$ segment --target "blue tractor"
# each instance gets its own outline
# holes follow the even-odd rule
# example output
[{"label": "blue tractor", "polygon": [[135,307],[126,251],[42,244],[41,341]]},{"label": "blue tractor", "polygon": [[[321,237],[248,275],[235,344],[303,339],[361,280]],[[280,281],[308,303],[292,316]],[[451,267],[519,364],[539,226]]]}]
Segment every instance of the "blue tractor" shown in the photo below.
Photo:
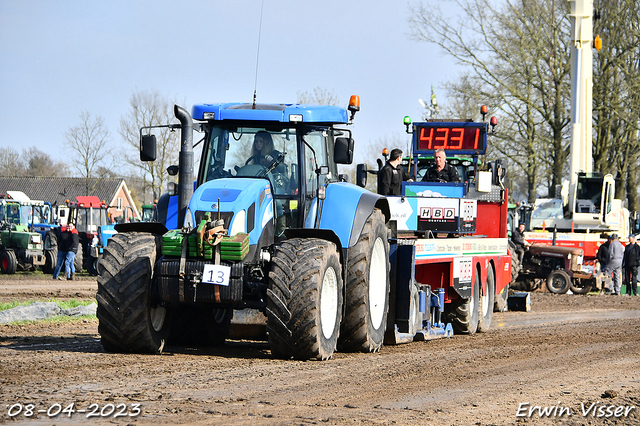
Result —
[{"label": "blue tractor", "polygon": [[[250,104],[234,103],[194,105],[191,114],[177,105],[173,110],[180,123],[158,127],[181,128],[180,165],[169,167],[169,174],[178,175],[178,183],[157,201],[157,222],[119,224],[98,263],[97,313],[102,344],[106,351],[160,353],[165,344],[209,345],[223,343],[228,334],[233,311],[251,308],[264,313],[269,344],[274,357],[328,360],[336,350],[374,352],[380,349],[384,341],[389,305],[390,270],[388,233],[389,207],[387,199],[348,182],[346,176],[338,174],[338,164],[352,164],[354,143],[348,126],[359,109],[359,97],[352,96],[348,107],[289,104]],[[149,127],[141,129],[141,161],[154,161],[157,142]],[[193,131],[204,133],[199,169],[194,172]]]}]

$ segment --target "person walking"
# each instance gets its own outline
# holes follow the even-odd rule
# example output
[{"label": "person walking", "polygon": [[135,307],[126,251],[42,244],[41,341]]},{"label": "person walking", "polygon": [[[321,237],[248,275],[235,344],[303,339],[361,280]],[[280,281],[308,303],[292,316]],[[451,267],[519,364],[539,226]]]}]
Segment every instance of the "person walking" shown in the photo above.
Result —
[{"label": "person walking", "polygon": [[622,266],[624,270],[624,280],[626,284],[626,294],[638,296],[637,282],[638,278],[638,266],[640,263],[640,247],[636,242],[635,235],[631,234],[629,237],[629,243],[625,248]]},{"label": "person walking", "polygon": [[619,240],[617,234],[612,234],[609,250],[609,259],[605,270],[612,274],[612,284],[611,295],[620,295],[621,283],[622,264],[624,256],[624,247]]}]

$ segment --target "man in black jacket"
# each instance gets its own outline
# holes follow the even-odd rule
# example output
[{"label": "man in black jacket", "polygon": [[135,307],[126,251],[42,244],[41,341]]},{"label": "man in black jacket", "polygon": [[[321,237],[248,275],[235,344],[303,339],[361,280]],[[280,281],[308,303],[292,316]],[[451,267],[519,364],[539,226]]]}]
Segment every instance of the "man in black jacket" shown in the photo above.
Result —
[{"label": "man in black jacket", "polygon": [[636,242],[635,235],[629,235],[629,242],[625,248],[623,261],[624,275],[624,280],[627,285],[627,294],[632,295],[638,295],[637,283],[638,277],[638,266],[640,263],[640,247]]},{"label": "man in black jacket", "polygon": [[402,182],[407,181],[411,182],[413,181],[405,170],[400,164],[402,155],[403,152],[399,149],[393,149],[390,154],[389,159],[378,173],[378,193],[387,196],[387,195],[398,196],[402,195]]},{"label": "man in black jacket", "polygon": [[434,158],[435,164],[428,169],[423,178],[422,181],[431,182],[459,182],[461,181],[456,167],[452,166],[446,162],[446,152],[442,149],[438,149],[435,151]]},{"label": "man in black jacket", "polygon": [[524,223],[520,223],[517,230],[516,228],[512,233],[511,240],[514,244],[516,248],[516,252],[518,256],[519,261],[522,262],[523,257],[527,247],[531,245],[530,243],[526,241],[524,237],[525,225]]}]

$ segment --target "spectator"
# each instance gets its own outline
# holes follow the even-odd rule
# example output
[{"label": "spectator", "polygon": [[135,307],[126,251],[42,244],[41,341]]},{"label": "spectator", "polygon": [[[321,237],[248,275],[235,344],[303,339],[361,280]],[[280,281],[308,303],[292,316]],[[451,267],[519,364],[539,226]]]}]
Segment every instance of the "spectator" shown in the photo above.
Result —
[{"label": "spectator", "polygon": [[638,276],[638,266],[640,262],[640,247],[636,242],[635,235],[629,235],[629,243],[625,248],[622,266],[624,269],[624,280],[626,284],[627,294],[637,296],[638,294],[637,284]]},{"label": "spectator", "polygon": [[612,234],[609,250],[609,256],[607,264],[606,271],[613,274],[612,279],[612,285],[611,294],[616,295],[620,295],[621,285],[622,262],[624,257],[624,247],[618,239],[617,234]]},{"label": "spectator", "polygon": [[413,181],[405,170],[400,164],[402,155],[403,154],[402,150],[396,148],[391,151],[389,159],[378,173],[378,193],[387,196],[387,195],[398,196],[402,195],[402,181],[414,182]]},{"label": "spectator", "polygon": [[525,225],[524,223],[520,223],[517,229],[512,232],[511,240],[514,244],[516,248],[516,253],[518,253],[518,257],[520,262],[522,262],[523,256],[525,251],[527,247],[531,245],[530,243],[525,240],[524,235]]},{"label": "spectator", "polygon": [[63,265],[65,266],[65,275],[68,280],[73,280],[75,277],[75,269],[74,260],[78,249],[79,241],[79,235],[72,222],[65,227],[61,227],[58,236],[58,255],[56,267],[53,274],[53,279],[64,280],[59,275]]},{"label": "spectator", "polygon": [[607,241],[602,244],[601,245],[598,249],[597,254],[597,259],[600,265],[600,270],[602,273],[606,269],[606,265],[608,261],[609,253],[609,249],[611,237],[610,235],[607,239]]}]

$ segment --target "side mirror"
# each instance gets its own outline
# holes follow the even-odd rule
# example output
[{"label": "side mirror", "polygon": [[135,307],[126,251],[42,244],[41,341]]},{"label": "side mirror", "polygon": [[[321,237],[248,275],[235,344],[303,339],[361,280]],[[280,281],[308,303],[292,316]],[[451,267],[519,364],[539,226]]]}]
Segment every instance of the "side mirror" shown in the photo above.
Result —
[{"label": "side mirror", "polygon": [[144,135],[141,137],[140,148],[140,161],[155,161],[156,157],[156,139],[155,135]]},{"label": "side mirror", "polygon": [[363,188],[366,187],[367,181],[367,165],[363,163],[357,165],[356,174],[356,185]]},{"label": "side mirror", "polygon": [[179,170],[179,166],[177,165],[172,165],[168,167],[167,166],[166,172],[171,176],[175,176],[178,174]]},{"label": "side mirror", "polygon": [[335,142],[334,153],[334,162],[337,164],[352,164],[353,160],[354,140],[351,138],[338,137]]}]

